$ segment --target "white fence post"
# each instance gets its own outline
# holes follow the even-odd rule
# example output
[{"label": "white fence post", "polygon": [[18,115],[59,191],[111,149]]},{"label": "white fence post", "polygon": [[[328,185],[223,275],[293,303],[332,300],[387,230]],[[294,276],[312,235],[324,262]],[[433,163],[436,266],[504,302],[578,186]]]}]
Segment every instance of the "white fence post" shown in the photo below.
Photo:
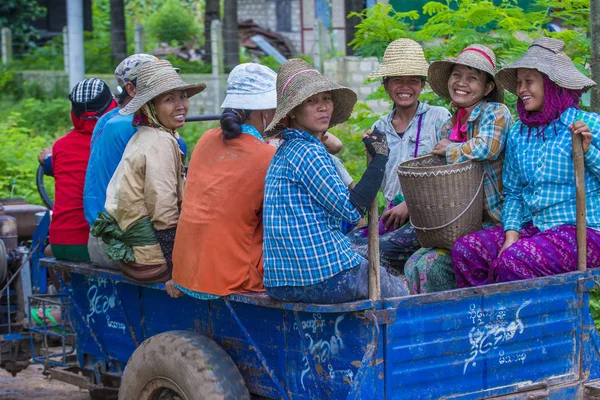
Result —
[{"label": "white fence post", "polygon": [[67,75],[69,74],[69,45],[68,34],[68,30],[67,26],[64,26],[62,31],[63,41],[63,48],[64,66],[64,70]]},{"label": "white fence post", "polygon": [[6,27],[2,28],[1,32],[2,62],[7,65],[12,59],[12,34],[10,28]]},{"label": "white fence post", "polygon": [[84,49],[83,16],[83,0],[67,0],[68,47],[69,73],[69,91],[79,82],[84,79],[85,75]]},{"label": "white fence post", "polygon": [[313,33],[314,35],[313,56],[313,60],[315,64],[316,69],[323,73],[324,69],[325,49],[324,45],[325,31],[324,25],[322,20],[316,18],[314,25]]},{"label": "white fence post", "polygon": [[212,66],[212,73],[213,87],[215,91],[215,113],[220,113],[221,98],[220,80],[220,76],[224,71],[224,55],[222,29],[222,24],[220,20],[214,19],[216,20],[211,21],[211,44]]},{"label": "white fence post", "polygon": [[138,23],[135,27],[134,36],[134,51],[136,54],[143,53],[145,52],[144,33],[144,29],[143,25],[139,24]]}]

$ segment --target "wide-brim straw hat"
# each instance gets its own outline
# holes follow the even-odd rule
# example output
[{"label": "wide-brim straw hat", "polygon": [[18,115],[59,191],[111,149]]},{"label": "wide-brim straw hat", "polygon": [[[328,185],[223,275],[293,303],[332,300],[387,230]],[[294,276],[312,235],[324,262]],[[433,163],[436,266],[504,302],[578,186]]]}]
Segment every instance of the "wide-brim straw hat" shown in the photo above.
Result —
[{"label": "wide-brim straw hat", "polygon": [[448,87],[448,82],[455,65],[464,65],[488,73],[493,79],[495,86],[490,97],[491,101],[495,102],[504,103],[504,98],[503,87],[496,78],[496,58],[494,52],[486,46],[479,44],[468,45],[456,58],[451,58],[441,61],[437,61],[432,63],[429,68],[428,79],[429,85],[436,94],[448,100],[452,100]]},{"label": "wide-brim straw hat", "polygon": [[357,99],[356,93],[350,89],[342,86],[328,79],[307,62],[301,59],[290,59],[281,65],[277,78],[277,106],[274,117],[271,123],[267,128],[268,131],[273,130],[287,115],[292,110],[310,97],[316,94],[329,91],[332,93],[332,97],[334,108],[329,127],[334,126],[347,120],[350,116]]},{"label": "wide-brim straw hat", "polygon": [[402,38],[394,41],[389,44],[386,49],[382,61],[377,70],[367,77],[373,79],[400,76],[421,76],[427,79],[429,66],[424,55],[423,48],[415,41],[410,39]]},{"label": "wide-brim straw hat", "polygon": [[136,86],[136,94],[130,102],[124,108],[120,110],[120,114],[125,115],[133,114],[149,101],[162,94],[175,90],[185,90],[189,98],[203,91],[206,87],[205,83],[192,84],[188,84],[183,81],[178,73],[179,69],[173,67],[169,61],[162,60],[146,63],[142,68],[138,76]]},{"label": "wide-brim straw hat", "polygon": [[548,76],[548,78],[559,86],[567,89],[580,90],[587,90],[596,85],[596,82],[588,78],[576,68],[568,56],[564,53],[564,41],[547,37],[543,37],[534,41],[528,49],[519,59],[500,70],[497,75],[497,78],[510,93],[517,94],[516,74],[518,68],[523,68],[534,69]]}]

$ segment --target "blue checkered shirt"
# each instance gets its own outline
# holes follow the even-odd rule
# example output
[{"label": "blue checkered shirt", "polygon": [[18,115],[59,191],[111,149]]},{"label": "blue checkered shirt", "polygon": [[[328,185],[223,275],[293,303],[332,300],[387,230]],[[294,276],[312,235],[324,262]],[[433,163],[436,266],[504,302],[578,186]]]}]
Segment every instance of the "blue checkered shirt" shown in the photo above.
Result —
[{"label": "blue checkered shirt", "polygon": [[332,157],[328,154],[324,145],[316,138],[304,131],[288,129],[283,132],[284,143],[277,149],[266,176],[263,214],[264,236],[264,285],[268,287],[291,286],[306,286],[321,282],[344,270],[358,266],[364,258],[352,250],[350,241],[341,231],[342,219],[355,224],[360,220],[360,214],[351,202],[349,192],[337,174]]},{"label": "blue checkered shirt", "polygon": [[576,193],[571,134],[567,127],[581,118],[589,126],[593,136],[591,146],[584,156],[587,221],[587,228],[600,229],[600,115],[569,108],[558,119],[543,127],[529,129],[519,121],[512,126],[507,142],[503,174],[505,198],[502,219],[505,230],[520,230],[525,223],[532,219],[534,225],[542,231],[562,225],[576,225]]}]

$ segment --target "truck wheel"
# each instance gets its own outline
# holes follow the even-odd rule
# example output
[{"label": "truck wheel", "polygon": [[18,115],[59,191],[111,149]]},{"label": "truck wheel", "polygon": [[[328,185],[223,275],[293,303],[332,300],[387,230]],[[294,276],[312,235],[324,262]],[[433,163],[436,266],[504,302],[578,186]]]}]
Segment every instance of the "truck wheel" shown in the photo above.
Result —
[{"label": "truck wheel", "polygon": [[230,356],[213,340],[205,336],[190,331],[171,331],[156,335],[144,341],[133,353],[127,364],[122,377],[118,400],[228,400],[251,399],[242,377]]}]

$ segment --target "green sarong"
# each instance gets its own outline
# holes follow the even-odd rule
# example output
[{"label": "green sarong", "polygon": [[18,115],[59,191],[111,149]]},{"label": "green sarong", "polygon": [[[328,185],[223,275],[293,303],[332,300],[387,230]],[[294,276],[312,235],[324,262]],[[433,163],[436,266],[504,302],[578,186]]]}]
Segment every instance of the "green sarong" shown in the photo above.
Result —
[{"label": "green sarong", "polygon": [[115,218],[106,212],[100,212],[91,229],[92,236],[101,238],[107,245],[106,253],[109,258],[114,261],[121,261],[125,263],[130,263],[135,261],[134,255],[132,247],[137,246],[148,246],[158,244],[155,232],[149,217],[142,218],[131,225],[128,229],[124,231],[120,229]]}]

